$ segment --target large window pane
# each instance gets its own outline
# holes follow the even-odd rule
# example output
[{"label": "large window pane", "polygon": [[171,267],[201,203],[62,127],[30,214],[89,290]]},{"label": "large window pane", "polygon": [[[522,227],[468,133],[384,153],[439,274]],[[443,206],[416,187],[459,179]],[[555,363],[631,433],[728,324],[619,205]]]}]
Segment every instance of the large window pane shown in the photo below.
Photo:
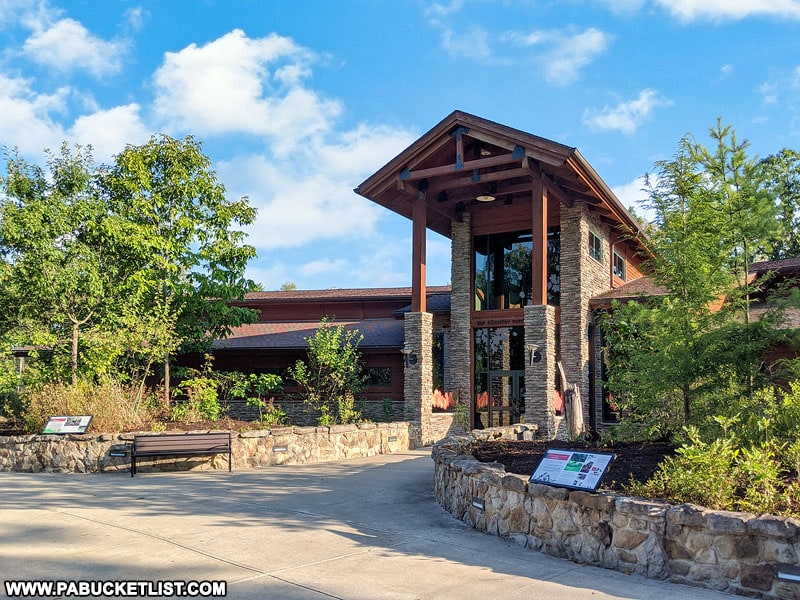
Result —
[{"label": "large window pane", "polygon": [[522,308],[531,297],[532,281],[532,236],[530,232],[515,232],[480,236],[474,238],[475,252],[475,310]]}]

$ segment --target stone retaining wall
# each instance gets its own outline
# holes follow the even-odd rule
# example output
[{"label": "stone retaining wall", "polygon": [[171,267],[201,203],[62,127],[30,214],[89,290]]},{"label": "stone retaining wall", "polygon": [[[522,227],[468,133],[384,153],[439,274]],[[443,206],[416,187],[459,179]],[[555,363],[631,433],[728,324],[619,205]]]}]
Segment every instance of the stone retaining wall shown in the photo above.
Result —
[{"label": "stone retaining wall", "polygon": [[[325,427],[288,427],[232,433],[233,468],[334,461],[403,451],[421,446],[418,424],[404,422],[374,424],[340,425]],[[130,457],[127,451],[135,433],[122,434],[34,435],[0,437],[0,471],[39,472],[73,472],[82,473],[126,470],[130,469]],[[137,460],[137,471],[162,471],[228,469],[227,456],[218,455],[211,457],[189,457]],[[125,456],[112,456],[121,451]]]},{"label": "stone retaining wall", "polygon": [[677,505],[603,492],[595,494],[530,483],[527,477],[507,473],[500,463],[481,463],[464,452],[468,440],[453,438],[435,444],[433,451],[435,466],[435,492],[438,502],[452,515],[479,530],[509,539],[518,545],[559,557],[629,573],[759,598],[800,600],[800,585],[777,579],[778,571],[800,567],[800,520],[773,516],[708,510],[694,505]]}]

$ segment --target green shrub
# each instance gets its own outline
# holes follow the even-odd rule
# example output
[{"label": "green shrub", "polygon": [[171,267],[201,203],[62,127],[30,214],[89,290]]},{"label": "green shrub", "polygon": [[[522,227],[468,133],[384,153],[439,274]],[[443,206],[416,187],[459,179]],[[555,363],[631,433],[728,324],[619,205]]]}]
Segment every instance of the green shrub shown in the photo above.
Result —
[{"label": "green shrub", "polygon": [[317,413],[317,420],[320,425],[358,422],[362,417],[360,411],[355,409],[355,396],[364,388],[365,378],[362,366],[361,354],[358,347],[364,337],[356,330],[347,331],[343,324],[335,325],[326,317],[313,335],[308,337],[307,361],[299,360],[288,372],[302,390],[300,396],[309,409]]},{"label": "green shrub", "polygon": [[384,422],[389,422],[393,421],[395,416],[394,411],[393,404],[391,398],[384,398],[382,402],[382,410],[381,414]]},{"label": "green shrub", "polygon": [[277,391],[282,391],[283,387],[281,377],[275,374],[267,373],[245,375],[239,372],[227,374],[232,384],[229,390],[230,396],[236,398],[245,398],[247,406],[259,408],[259,421],[266,426],[286,425],[290,422],[288,415],[280,406],[274,403],[274,398],[270,394]]},{"label": "green shrub", "polygon": [[678,449],[675,456],[665,459],[654,476],[644,484],[630,483],[627,489],[631,494],[649,497],[659,497],[674,502],[682,503],[686,502],[698,504],[715,509],[723,509],[732,505],[736,488],[734,465],[739,451],[731,439],[717,439],[710,443],[700,441],[696,428],[687,428],[687,434],[691,442]]},{"label": "green shrub", "polygon": [[222,408],[219,402],[217,389],[218,384],[213,378],[200,376],[182,381],[177,390],[188,397],[185,401],[174,404],[171,409],[171,415],[174,421],[195,422],[207,419],[215,422],[220,416]]},{"label": "green shrub", "polygon": [[454,422],[459,429],[463,431],[468,431],[470,422],[469,417],[469,408],[468,404],[457,401],[453,408],[453,418]]},{"label": "green shrub", "polygon": [[643,484],[632,482],[627,486],[628,493],[649,497],[658,497],[677,503],[695,503],[712,509],[766,513],[798,514],[798,485],[786,485],[788,473],[780,458],[782,447],[768,440],[756,445],[741,445],[741,440],[729,427],[735,423],[735,419],[716,419],[726,431],[717,438],[708,442],[701,440],[698,428],[690,427],[685,430],[689,441],[676,451],[676,455],[665,460],[651,479]]},{"label": "green shrub", "polygon": [[92,415],[93,419],[89,429],[94,432],[117,432],[134,429],[148,429],[157,416],[159,410],[153,398],[149,396],[144,402],[134,403],[139,389],[135,386],[129,386],[114,382],[95,383],[80,381],[75,385],[52,383],[22,390],[23,407],[22,420],[26,430],[32,432],[41,432],[50,416],[59,415]]}]

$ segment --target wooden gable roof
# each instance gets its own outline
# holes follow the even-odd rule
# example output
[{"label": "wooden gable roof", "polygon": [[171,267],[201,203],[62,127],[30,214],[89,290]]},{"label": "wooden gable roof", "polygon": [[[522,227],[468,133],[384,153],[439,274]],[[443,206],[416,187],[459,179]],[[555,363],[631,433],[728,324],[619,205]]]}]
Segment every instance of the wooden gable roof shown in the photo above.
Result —
[{"label": "wooden gable roof", "polygon": [[546,187],[549,195],[569,207],[577,201],[585,201],[599,217],[629,233],[644,236],[641,227],[577,149],[460,111],[454,111],[356,188],[355,192],[407,218],[412,218],[413,201],[423,192],[426,196],[428,228],[450,238],[451,223],[460,219],[460,214],[478,208],[476,196],[488,193],[501,201],[493,203],[497,206],[511,203],[515,196],[529,196],[536,181],[541,180]]}]

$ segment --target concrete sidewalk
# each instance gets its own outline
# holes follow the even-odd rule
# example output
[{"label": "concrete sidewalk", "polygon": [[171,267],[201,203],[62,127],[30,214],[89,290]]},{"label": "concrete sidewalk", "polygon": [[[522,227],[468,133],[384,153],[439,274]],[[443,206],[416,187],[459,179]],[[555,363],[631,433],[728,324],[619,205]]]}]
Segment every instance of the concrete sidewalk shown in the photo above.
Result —
[{"label": "concrete sidewalk", "polygon": [[621,599],[686,600],[731,598],[725,594],[670,584],[577,564],[512,545],[501,539],[474,531],[445,512],[432,498],[433,463],[427,449],[346,462],[211,472],[144,473],[132,479],[127,473],[85,475],[0,473],[0,578],[7,580],[225,580],[231,599],[464,599]]}]

